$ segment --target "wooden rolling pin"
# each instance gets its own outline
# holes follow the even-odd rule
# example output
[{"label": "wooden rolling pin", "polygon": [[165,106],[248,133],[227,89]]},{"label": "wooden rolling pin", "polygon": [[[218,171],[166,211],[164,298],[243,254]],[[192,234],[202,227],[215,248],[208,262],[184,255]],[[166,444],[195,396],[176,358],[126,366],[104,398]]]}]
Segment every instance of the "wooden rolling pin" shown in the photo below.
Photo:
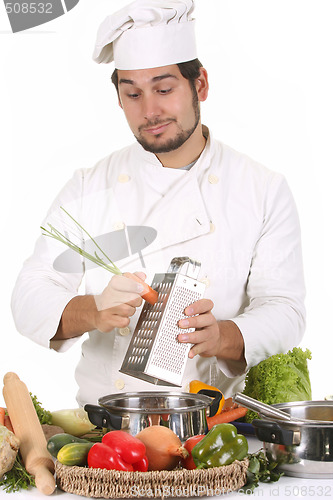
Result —
[{"label": "wooden rolling pin", "polygon": [[3,394],[7,409],[15,434],[20,441],[20,451],[26,470],[35,477],[36,488],[46,495],[52,494],[55,489],[54,465],[53,459],[47,450],[47,443],[30,395],[26,385],[22,382],[16,374],[12,372],[8,372],[4,377],[4,383]]}]

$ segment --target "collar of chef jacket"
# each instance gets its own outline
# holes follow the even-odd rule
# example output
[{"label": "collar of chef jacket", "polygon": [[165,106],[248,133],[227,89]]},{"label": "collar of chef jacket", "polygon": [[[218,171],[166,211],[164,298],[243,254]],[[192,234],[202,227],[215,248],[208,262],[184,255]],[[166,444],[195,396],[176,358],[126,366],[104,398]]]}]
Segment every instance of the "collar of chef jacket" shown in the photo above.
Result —
[{"label": "collar of chef jacket", "polygon": [[155,155],[144,150],[141,146],[137,143],[138,153],[142,161],[140,161],[140,169],[142,164],[148,166],[144,173],[149,176],[149,182],[162,183],[164,176],[176,178],[172,188],[166,192],[154,206],[147,217],[141,224],[157,229],[157,238],[146,250],[146,254],[201,236],[210,232],[210,217],[207,211],[202,189],[207,182],[208,177],[213,171],[212,159],[213,155],[213,142],[206,126],[205,134],[208,138],[204,149],[194,166],[189,171],[167,168],[163,167]]}]

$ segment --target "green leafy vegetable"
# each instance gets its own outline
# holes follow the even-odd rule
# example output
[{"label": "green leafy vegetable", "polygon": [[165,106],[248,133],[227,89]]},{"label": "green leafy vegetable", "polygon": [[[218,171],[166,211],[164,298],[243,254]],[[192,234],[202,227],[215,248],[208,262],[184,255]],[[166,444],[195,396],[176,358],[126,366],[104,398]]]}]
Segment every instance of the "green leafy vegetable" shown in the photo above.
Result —
[{"label": "green leafy vegetable", "polygon": [[31,398],[33,403],[38,417],[41,424],[47,424],[51,425],[52,423],[52,417],[51,412],[44,409],[41,404],[38,400],[36,396],[30,393]]},{"label": "green leafy vegetable", "polygon": [[270,462],[263,451],[259,450],[258,452],[248,455],[249,462],[249,466],[247,472],[247,482],[244,487],[239,490],[239,492],[248,494],[251,492],[253,493],[254,489],[259,485],[259,481],[262,482],[274,482],[278,481],[283,474],[275,470],[277,466],[277,462]]},{"label": "green leafy vegetable", "polygon": [[[271,404],[294,401],[302,401],[311,400],[311,386],[308,368],[306,360],[311,359],[311,353],[307,348],[304,352],[301,348],[297,347],[285,354],[277,354],[270,357],[250,369],[246,376],[244,394],[267,404]],[[245,417],[245,422],[252,422],[253,419],[258,417],[257,413],[252,411],[248,411]]]},{"label": "green leafy vegetable", "polygon": [[34,477],[27,472],[22,462],[20,455],[18,454],[15,461],[14,465],[11,470],[7,472],[1,480],[0,484],[7,493],[17,492],[22,489],[28,489],[31,485],[31,487],[35,487],[35,482]]}]

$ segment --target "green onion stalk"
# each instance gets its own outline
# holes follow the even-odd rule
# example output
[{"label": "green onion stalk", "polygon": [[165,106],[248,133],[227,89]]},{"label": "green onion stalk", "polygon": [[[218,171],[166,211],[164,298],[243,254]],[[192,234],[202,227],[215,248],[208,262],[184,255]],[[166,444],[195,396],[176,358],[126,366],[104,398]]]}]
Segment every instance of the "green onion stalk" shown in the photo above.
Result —
[{"label": "green onion stalk", "polygon": [[[70,240],[67,236],[62,233],[51,224],[47,223],[49,229],[41,226],[43,233],[43,235],[54,239],[61,242],[71,249],[78,253],[83,257],[89,260],[108,271],[119,276],[123,274],[121,270],[116,265],[108,256],[84,227],[70,214],[62,207],[60,207],[65,213],[75,224],[82,231],[91,239],[97,250],[93,255],[87,252]],[[144,288],[144,292],[142,296],[146,301],[153,305],[158,301],[158,292],[154,290],[146,283],[133,273],[126,273],[128,277],[142,284]],[[100,256],[97,252],[98,252],[102,255]]]},{"label": "green onion stalk", "polygon": [[79,222],[75,220],[73,216],[68,213],[63,207],[60,207],[71,219],[76,225],[80,229],[89,237],[96,247],[98,249],[108,262],[108,263],[103,260],[95,251],[93,256],[74,243],[70,239],[55,228],[52,224],[48,223],[49,229],[47,229],[41,226],[41,229],[45,232],[41,233],[45,236],[50,237],[66,245],[73,250],[78,253],[85,258],[93,262],[99,266],[114,274],[121,275],[122,273],[120,269],[116,265],[101,248],[96,241],[89,233]]}]

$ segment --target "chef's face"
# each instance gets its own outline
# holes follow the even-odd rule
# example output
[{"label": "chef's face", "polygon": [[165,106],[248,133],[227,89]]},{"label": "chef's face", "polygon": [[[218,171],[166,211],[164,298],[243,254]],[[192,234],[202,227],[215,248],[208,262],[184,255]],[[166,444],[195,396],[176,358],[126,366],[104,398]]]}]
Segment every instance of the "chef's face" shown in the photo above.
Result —
[{"label": "chef's face", "polygon": [[[171,65],[158,68],[139,70],[118,70],[118,82],[119,102],[124,112],[129,125],[138,142],[148,151],[158,154],[173,151],[181,147],[193,134],[197,130],[200,119],[200,110],[199,101],[206,99],[202,97],[202,83],[199,78],[192,87],[188,79],[183,77],[177,65]],[[206,78],[206,73],[203,73],[203,78]]]}]

